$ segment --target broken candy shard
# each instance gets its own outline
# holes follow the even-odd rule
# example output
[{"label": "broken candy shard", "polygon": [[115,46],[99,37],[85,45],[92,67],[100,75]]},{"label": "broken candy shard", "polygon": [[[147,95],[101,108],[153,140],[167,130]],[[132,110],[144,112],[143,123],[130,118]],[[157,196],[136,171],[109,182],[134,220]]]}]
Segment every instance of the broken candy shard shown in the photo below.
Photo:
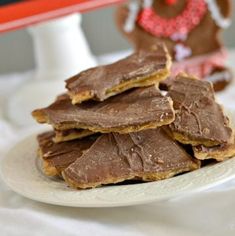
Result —
[{"label": "broken candy shard", "polygon": [[101,135],[91,147],[77,160],[63,171],[62,175],[65,180],[71,187],[84,189],[87,188],[93,188],[102,185],[116,183],[128,180],[137,179],[145,181],[153,181],[168,178],[183,172],[194,170],[200,167],[200,163],[187,154],[185,150],[168,136],[162,128],[152,129],[126,134],[111,133]]},{"label": "broken candy shard", "polygon": [[140,88],[131,90],[124,93],[108,99],[103,102],[88,101],[78,105],[72,105],[68,95],[60,96],[53,104],[46,108],[36,110],[32,113],[34,118],[40,123],[47,123],[52,125],[57,130],[80,129],[87,129],[96,132],[106,133],[107,132],[114,132],[125,133],[142,130],[142,129],[153,128],[171,123],[174,119],[174,113],[172,101],[169,97],[163,96],[155,86],[150,86],[152,87]]},{"label": "broken candy shard", "polygon": [[152,47],[151,50],[141,50],[132,54],[126,58],[109,65],[95,67],[82,72],[66,81],[66,87],[74,105],[90,99],[95,100],[102,101],[111,96],[116,95],[131,88],[147,86],[155,84],[165,79],[169,74],[171,63],[171,59],[166,48],[163,44],[157,44]]},{"label": "broken candy shard", "polygon": [[62,170],[69,166],[72,163],[78,158],[82,155],[82,153],[92,145],[95,140],[95,137],[88,137],[81,140],[78,140],[66,142],[58,144],[53,142],[54,132],[52,131],[48,131],[50,132],[45,132],[39,135],[38,135],[37,139],[39,144],[39,156],[43,161],[43,171],[46,175],[51,176],[53,176],[60,175]]},{"label": "broken candy shard", "polygon": [[168,95],[172,98],[175,111],[175,121],[169,125],[168,131],[172,136],[173,138],[184,144],[190,144],[194,146],[198,145],[211,146],[232,142],[232,130],[229,125],[229,119],[224,114],[220,105],[216,103],[212,86],[210,82],[200,80],[184,74],[180,74],[174,79],[170,85]]},{"label": "broken candy shard", "polygon": [[232,157],[235,156],[235,137],[232,139],[234,140],[233,143],[225,144],[223,144],[211,147],[207,147],[202,145],[194,146],[193,149],[194,154],[195,158],[200,159],[198,160],[214,159],[218,161],[223,161]]}]

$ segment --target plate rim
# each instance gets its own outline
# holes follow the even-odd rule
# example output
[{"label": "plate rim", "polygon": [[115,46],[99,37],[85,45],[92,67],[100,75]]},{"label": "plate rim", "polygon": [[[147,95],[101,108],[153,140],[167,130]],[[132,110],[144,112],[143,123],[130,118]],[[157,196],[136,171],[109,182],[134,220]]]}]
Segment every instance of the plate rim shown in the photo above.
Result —
[{"label": "plate rim", "polygon": [[[127,185],[111,186],[98,188],[87,190],[72,190],[74,192],[86,191],[88,194],[94,190],[104,189],[119,188],[121,192],[121,190],[129,187],[130,186],[144,186],[151,185],[155,187],[164,181],[173,182],[177,183],[176,179],[180,181],[180,179],[190,175],[194,176],[193,172],[194,173],[198,173],[212,168],[216,166],[227,165],[231,166],[227,163],[234,163],[229,174],[228,174],[222,179],[218,177],[216,181],[209,181],[203,185],[200,185],[193,188],[192,187],[186,188],[176,193],[172,193],[167,196],[153,197],[153,196],[146,198],[134,200],[133,199],[129,199],[125,201],[122,200],[118,202],[109,201],[105,201],[90,203],[92,202],[83,203],[79,204],[79,202],[61,202],[56,199],[52,200],[41,196],[33,195],[33,189],[31,193],[23,191],[20,187],[18,187],[9,180],[9,173],[7,174],[5,173],[5,169],[7,165],[15,150],[23,143],[29,140],[31,142],[35,142],[36,135],[41,131],[45,131],[49,129],[43,129],[34,129],[30,132],[26,134],[21,138],[19,139],[13,144],[11,146],[1,160],[0,171],[0,175],[5,184],[12,190],[17,193],[29,199],[48,204],[56,205],[60,206],[77,207],[93,208],[108,207],[113,207],[130,206],[144,204],[172,199],[182,197],[211,188],[235,178],[235,159],[230,157],[230,159],[220,163],[217,163],[211,166],[207,166],[200,169],[177,176],[164,180],[145,183],[136,184],[132,185]],[[29,158],[36,160],[37,156],[33,156]],[[20,156],[19,158],[22,158],[22,153]],[[34,137],[34,140],[31,138]],[[125,186],[125,188],[122,187]]]}]

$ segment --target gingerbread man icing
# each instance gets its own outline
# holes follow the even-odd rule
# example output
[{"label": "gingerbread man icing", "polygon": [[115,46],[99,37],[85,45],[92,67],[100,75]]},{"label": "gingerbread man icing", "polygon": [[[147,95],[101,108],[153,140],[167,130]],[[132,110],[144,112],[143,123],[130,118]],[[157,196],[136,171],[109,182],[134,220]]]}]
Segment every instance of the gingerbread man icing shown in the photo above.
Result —
[{"label": "gingerbread man icing", "polygon": [[216,71],[223,71],[224,63],[226,56],[224,48],[220,39],[220,33],[222,29],[227,28],[230,24],[231,3],[230,0],[139,0],[135,0],[119,7],[117,11],[117,22],[119,27],[122,32],[134,46],[137,50],[149,47],[159,41],[163,41],[167,46],[175,62],[172,69],[173,76],[179,72],[184,71],[193,74],[202,78],[209,78]]}]

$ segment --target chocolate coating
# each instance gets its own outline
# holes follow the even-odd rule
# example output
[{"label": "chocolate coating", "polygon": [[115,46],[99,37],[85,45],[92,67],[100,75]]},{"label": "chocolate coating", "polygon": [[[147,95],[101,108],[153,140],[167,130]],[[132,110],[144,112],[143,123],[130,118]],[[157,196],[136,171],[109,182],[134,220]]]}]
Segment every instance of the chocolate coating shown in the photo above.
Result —
[{"label": "chocolate coating", "polygon": [[206,81],[200,80],[181,74],[174,79],[170,85],[168,95],[172,98],[176,115],[174,122],[169,125],[171,131],[173,135],[178,141],[194,145],[201,144],[208,146],[212,146],[232,141],[232,130],[229,126],[229,120],[223,113],[221,106],[216,103],[214,96],[214,92],[211,83]]},{"label": "chocolate coating", "polygon": [[199,159],[202,160],[210,159],[214,159],[218,161],[223,161],[234,156],[235,154],[235,135],[233,138],[233,143],[227,143],[211,147],[207,147],[202,145],[200,145],[193,147],[194,156]]},{"label": "chocolate coating", "polygon": [[216,68],[209,76],[205,78],[206,80],[211,82],[213,83],[213,87],[216,92],[219,91],[223,90],[226,87],[232,82],[234,76],[231,70],[227,68]]},{"label": "chocolate coating", "polygon": [[84,188],[95,187],[103,184],[107,184],[121,182],[125,180],[136,179],[150,181],[168,178],[178,173],[193,170],[199,168],[199,163],[186,153],[184,149],[168,136],[162,128],[146,130],[134,133],[125,134],[111,133],[100,136],[87,152],[82,155],[82,157],[65,169],[62,174],[64,178],[71,187]]},{"label": "chocolate coating", "polygon": [[34,118],[39,122],[52,124],[55,128],[61,130],[65,129],[78,128],[88,129],[97,132],[109,132],[114,131],[126,133],[126,132],[137,131],[146,128],[154,128],[172,122],[174,118],[174,113],[171,99],[161,95],[160,91],[154,86],[149,87],[134,89],[108,99],[103,102],[90,101],[77,105],[72,105],[68,96],[64,95],[60,97],[51,105],[47,108],[36,110],[33,113]]},{"label": "chocolate coating", "polygon": [[[163,70],[168,70],[170,65],[171,61],[166,48],[163,44],[157,44],[149,50],[140,50],[132,54],[126,58],[109,65],[95,67],[82,72],[74,76],[66,81],[66,86],[72,99],[76,95],[82,94],[84,93],[89,94],[90,97],[83,99],[87,100],[91,98],[95,100],[102,101],[111,95],[107,93],[114,87],[120,85],[125,82],[130,82],[130,81],[151,76]],[[124,91],[131,88],[136,87],[133,83],[133,86],[128,87],[120,89],[120,91],[115,93],[116,94]],[[154,81],[150,84],[156,83],[158,81]],[[139,83],[138,87],[142,86]]]},{"label": "chocolate coating", "polygon": [[[233,80],[234,75],[230,69],[225,67],[226,68],[217,68],[208,76],[204,78],[200,78],[212,83],[213,84],[213,88],[215,92],[221,91],[227,87]],[[171,84],[174,79],[174,77],[168,77],[168,78],[160,82],[159,87],[161,90],[165,90],[168,91]]]},{"label": "chocolate coating", "polygon": [[59,172],[70,165],[72,163],[78,158],[82,155],[83,151],[84,151],[90,147],[94,142],[95,141],[95,137],[88,137],[81,140],[71,141],[58,144],[53,142],[54,133],[55,132],[51,131],[50,132],[46,132],[39,135],[38,136],[38,140],[40,153],[42,159],[47,161],[50,165],[51,166],[55,167]]}]

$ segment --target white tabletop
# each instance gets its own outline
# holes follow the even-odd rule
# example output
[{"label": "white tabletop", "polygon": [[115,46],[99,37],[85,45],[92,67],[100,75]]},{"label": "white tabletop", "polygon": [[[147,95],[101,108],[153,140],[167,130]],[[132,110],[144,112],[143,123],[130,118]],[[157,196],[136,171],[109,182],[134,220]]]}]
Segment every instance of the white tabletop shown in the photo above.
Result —
[{"label": "white tabletop", "polygon": [[[119,208],[95,209],[85,209],[53,206],[33,201],[20,196],[12,191],[0,180],[0,232],[1,236],[10,235],[55,235],[59,236],[70,235],[96,235],[104,236],[117,235],[130,236],[147,235],[170,236],[213,235],[218,236],[223,235],[230,236],[235,236],[235,180],[219,186],[213,189],[188,196],[183,197],[169,201],[154,203],[146,205]],[[28,74],[13,74],[0,77],[0,158],[6,151],[7,146],[28,130],[25,129],[14,128],[4,117],[4,102],[9,93],[13,91],[23,80],[27,79]],[[233,86],[229,90],[218,95],[220,101],[224,103],[228,107],[233,106]],[[235,53],[231,51],[229,62],[231,66],[235,58]],[[103,61],[110,60],[110,56],[101,58]]]}]

